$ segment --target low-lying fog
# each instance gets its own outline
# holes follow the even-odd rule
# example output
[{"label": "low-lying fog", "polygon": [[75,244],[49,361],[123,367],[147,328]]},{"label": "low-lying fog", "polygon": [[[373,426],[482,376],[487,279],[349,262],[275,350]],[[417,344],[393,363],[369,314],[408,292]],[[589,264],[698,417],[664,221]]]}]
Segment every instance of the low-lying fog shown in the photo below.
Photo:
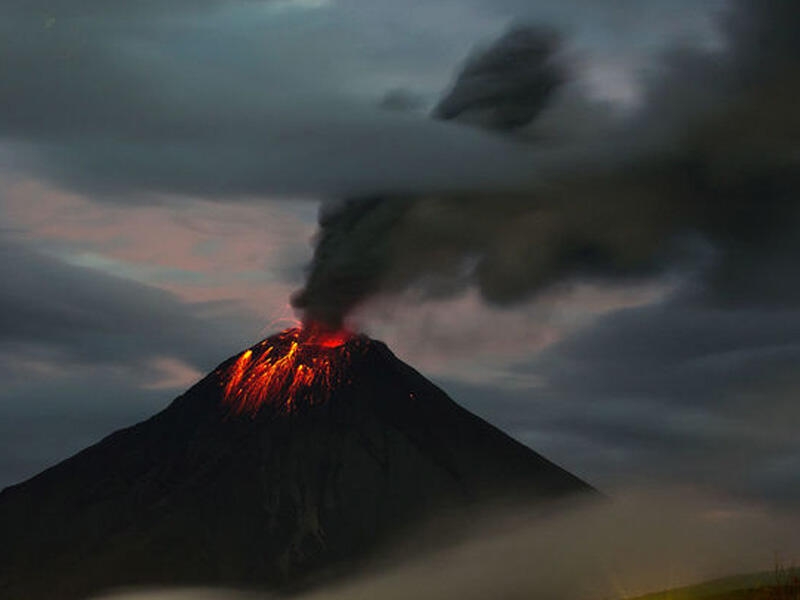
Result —
[{"label": "low-lying fog", "polygon": [[[519,511],[500,510],[479,524],[474,524],[468,536],[429,553],[396,551],[379,561],[382,566],[353,579],[327,586],[300,596],[301,600],[364,600],[527,599],[595,599],[622,598],[724,576],[772,569],[777,562],[790,566],[800,555],[800,516],[717,499],[686,490],[627,492],[623,498],[590,506],[577,506],[546,518]],[[227,590],[175,590],[128,591],[102,596],[103,600],[237,600],[271,597]],[[435,531],[421,535],[437,536]]]}]

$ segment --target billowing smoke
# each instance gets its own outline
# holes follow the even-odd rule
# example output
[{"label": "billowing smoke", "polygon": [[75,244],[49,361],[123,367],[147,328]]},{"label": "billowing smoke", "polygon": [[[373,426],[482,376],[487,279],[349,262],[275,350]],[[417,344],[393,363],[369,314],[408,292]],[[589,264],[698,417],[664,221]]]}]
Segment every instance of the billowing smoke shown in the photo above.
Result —
[{"label": "billowing smoke", "polygon": [[[652,274],[688,258],[697,247],[715,258],[711,285],[731,298],[753,286],[752,276],[772,269],[774,256],[800,257],[795,231],[798,224],[800,115],[800,7],[792,0],[740,1],[722,22],[726,46],[714,51],[678,49],[663,58],[659,76],[650,80],[641,109],[601,138],[584,137],[539,142],[535,180],[526,190],[349,199],[323,206],[317,246],[306,285],[293,300],[305,317],[338,326],[353,308],[376,295],[396,293],[411,288],[433,296],[451,294],[475,285],[488,303],[519,302],[564,279],[637,277]],[[492,126],[507,129],[542,111],[560,76],[548,66],[554,45],[526,29],[514,29],[483,54],[473,57],[435,114],[451,118],[474,110],[489,111]],[[786,281],[760,277],[764,298]],[[513,88],[516,73],[537,73]],[[608,117],[598,108],[597,119]],[[568,111],[558,118],[570,120]]]},{"label": "billowing smoke", "polygon": [[527,125],[541,112],[550,100],[554,92],[565,79],[563,67],[557,62],[558,36],[551,30],[526,26],[517,26],[512,28],[486,50],[475,54],[467,61],[449,92],[434,109],[434,117],[445,120],[455,119],[498,130],[511,130]]}]

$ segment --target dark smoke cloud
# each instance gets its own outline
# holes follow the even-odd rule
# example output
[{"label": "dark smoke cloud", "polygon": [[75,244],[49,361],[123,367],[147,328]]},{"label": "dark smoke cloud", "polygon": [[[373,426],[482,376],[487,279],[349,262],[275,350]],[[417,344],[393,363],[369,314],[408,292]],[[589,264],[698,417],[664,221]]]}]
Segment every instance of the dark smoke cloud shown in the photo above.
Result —
[{"label": "dark smoke cloud", "polygon": [[[577,144],[559,146],[557,140],[540,150],[538,185],[518,194],[480,193],[347,200],[325,208],[318,244],[306,287],[294,299],[307,317],[338,325],[351,310],[370,297],[414,287],[435,295],[451,293],[475,285],[489,302],[508,303],[523,300],[550,284],[572,277],[633,277],[655,273],[687,257],[687,249],[700,248],[704,259],[712,248],[716,267],[710,272],[715,289],[729,301],[738,301],[738,291],[750,289],[749,276],[778,268],[779,257],[800,257],[800,248],[794,239],[798,221],[798,144],[800,120],[795,106],[800,93],[797,71],[800,61],[800,7],[789,0],[742,2],[724,20],[727,49],[713,53],[678,49],[664,57],[659,77],[651,80],[640,111],[602,139],[583,139]],[[786,302],[785,282],[759,277],[759,297],[775,296]]]},{"label": "dark smoke cloud", "polygon": [[517,26],[512,28],[486,50],[475,54],[467,61],[449,92],[434,109],[434,117],[445,120],[457,119],[493,129],[511,130],[527,125],[541,112],[565,77],[563,69],[556,61],[555,57],[558,46],[558,36],[551,30],[526,26]]}]

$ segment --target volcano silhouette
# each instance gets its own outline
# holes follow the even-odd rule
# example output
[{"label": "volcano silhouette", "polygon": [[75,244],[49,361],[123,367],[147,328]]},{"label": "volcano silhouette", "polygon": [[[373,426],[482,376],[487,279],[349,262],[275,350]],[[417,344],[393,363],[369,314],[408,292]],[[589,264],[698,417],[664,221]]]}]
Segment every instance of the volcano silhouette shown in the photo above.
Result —
[{"label": "volcano silhouette", "polygon": [[[501,499],[545,504],[572,494],[595,493],[591,487],[454,403],[444,392],[394,356],[384,344],[362,336],[308,347],[291,331],[274,336],[226,362],[149,420],[119,431],[35,477],[0,492],[0,599],[79,599],[110,587],[149,584],[207,584],[275,588],[309,580],[317,574],[365,557],[382,542],[449,511],[467,511]],[[253,372],[272,376],[271,388],[260,387],[258,402],[245,403],[248,363]]]}]

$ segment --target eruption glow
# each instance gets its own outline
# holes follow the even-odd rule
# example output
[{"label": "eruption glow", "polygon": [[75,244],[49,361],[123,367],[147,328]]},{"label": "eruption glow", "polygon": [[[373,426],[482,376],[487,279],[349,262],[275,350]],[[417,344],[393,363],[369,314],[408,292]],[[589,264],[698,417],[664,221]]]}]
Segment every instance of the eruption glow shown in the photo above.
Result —
[{"label": "eruption glow", "polygon": [[249,414],[254,416],[265,406],[269,406],[281,412],[292,412],[301,403],[308,406],[322,403],[330,397],[332,389],[343,381],[345,369],[350,357],[353,335],[345,331],[330,331],[312,327],[303,329],[291,328],[267,339],[241,354],[237,359],[223,374],[225,401],[235,414]]}]

